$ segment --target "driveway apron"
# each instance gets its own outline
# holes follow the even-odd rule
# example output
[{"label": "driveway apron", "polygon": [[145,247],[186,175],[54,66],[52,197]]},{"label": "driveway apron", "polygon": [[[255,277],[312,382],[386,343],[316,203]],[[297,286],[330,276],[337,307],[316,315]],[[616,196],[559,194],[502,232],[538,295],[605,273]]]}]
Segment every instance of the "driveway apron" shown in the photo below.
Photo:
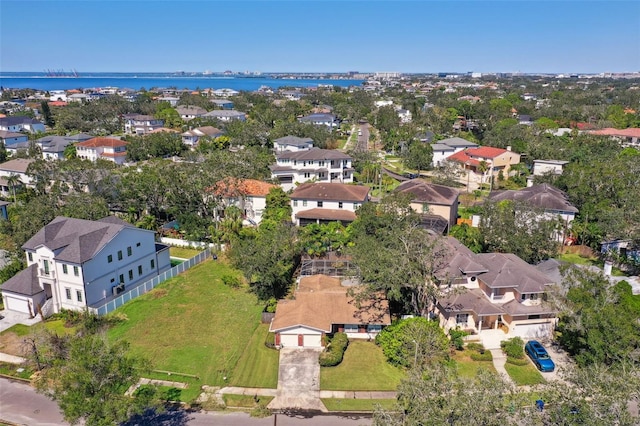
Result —
[{"label": "driveway apron", "polygon": [[319,385],[320,375],[320,368],[318,360],[322,349],[281,348],[279,358],[279,371],[277,391],[276,396],[267,407],[271,409],[280,410],[327,411],[320,399]]}]

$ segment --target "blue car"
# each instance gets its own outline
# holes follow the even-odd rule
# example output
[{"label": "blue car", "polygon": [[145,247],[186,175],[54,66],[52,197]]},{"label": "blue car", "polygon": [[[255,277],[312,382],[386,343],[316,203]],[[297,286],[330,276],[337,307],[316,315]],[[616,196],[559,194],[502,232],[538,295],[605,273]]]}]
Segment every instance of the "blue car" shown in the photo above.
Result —
[{"label": "blue car", "polygon": [[543,372],[551,372],[555,370],[555,365],[545,348],[537,341],[533,340],[527,342],[525,346],[525,351],[539,370]]}]

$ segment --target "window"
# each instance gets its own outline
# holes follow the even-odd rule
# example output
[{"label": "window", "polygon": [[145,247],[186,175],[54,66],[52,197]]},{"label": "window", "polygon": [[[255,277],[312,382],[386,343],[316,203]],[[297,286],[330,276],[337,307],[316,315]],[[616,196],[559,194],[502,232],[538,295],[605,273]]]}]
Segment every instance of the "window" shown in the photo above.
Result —
[{"label": "window", "polygon": [[429,213],[429,205],[427,203],[423,203],[422,206],[422,213]]},{"label": "window", "polygon": [[134,274],[133,275],[133,270],[129,270],[128,272],[128,276],[130,281],[133,280]]},{"label": "window", "polygon": [[79,270],[78,266],[74,266],[73,268],[74,274],[74,276],[79,276]]},{"label": "window", "polygon": [[68,274],[68,268],[66,264],[63,264],[62,266],[63,272],[64,274]]},{"label": "window", "polygon": [[136,244],[136,247],[140,247],[141,245],[140,241],[139,243],[138,241]]},{"label": "window", "polygon": [[44,272],[45,275],[49,275],[49,263],[47,259],[43,260]]},{"label": "window", "polygon": [[309,172],[305,172],[304,174],[304,178],[310,178],[311,174]]},{"label": "window", "polygon": [[325,166],[325,161],[321,160],[319,162],[319,166]]},{"label": "window", "polygon": [[29,252],[28,255],[28,259],[29,261],[33,261],[33,258],[32,253]]},{"label": "window", "polygon": [[107,256],[107,259],[108,263],[112,263],[113,259],[113,257],[111,254]]},{"label": "window", "polygon": [[69,288],[65,288],[66,298],[68,300],[72,300],[71,289]]},{"label": "window", "polygon": [[138,275],[141,276],[143,272],[143,270],[142,265],[139,265],[138,268]]},{"label": "window", "polygon": [[302,202],[302,206],[305,207],[307,206],[307,200],[303,200]]},{"label": "window", "polygon": [[123,254],[121,250],[119,250],[117,254],[118,256],[118,260],[122,260],[123,258]]},{"label": "window", "polygon": [[317,207],[323,207],[323,201],[318,201],[317,203]]},{"label": "window", "polygon": [[76,297],[78,302],[82,302],[83,301],[82,292],[81,290],[76,290]]},{"label": "window", "polygon": [[125,275],[121,274],[119,276],[119,283],[123,283],[125,282],[124,280],[124,276]]},{"label": "window", "polygon": [[456,324],[467,326],[468,318],[468,314],[464,313],[466,314],[457,314],[456,317]]},{"label": "window", "polygon": [[338,208],[341,209],[343,208],[343,202],[338,202]]},{"label": "window", "polygon": [[381,331],[382,327],[381,325],[368,325],[367,328],[367,332],[372,333],[377,333]]},{"label": "window", "polygon": [[110,282],[113,283],[115,282],[115,278],[111,278]]},{"label": "window", "polygon": [[358,325],[356,324],[345,324],[344,331],[345,333],[349,333],[349,332],[353,333],[357,333],[358,331]]},{"label": "window", "polygon": [[133,247],[129,246],[127,248],[127,255],[130,256],[132,255],[132,248]]},{"label": "window", "polygon": [[293,200],[293,207],[297,207],[298,206],[298,202],[297,200]]},{"label": "window", "polygon": [[155,269],[155,260],[153,259],[151,259],[150,264],[151,268],[154,269]]},{"label": "window", "polygon": [[354,210],[360,207],[360,203],[354,203],[353,206],[354,206]]}]

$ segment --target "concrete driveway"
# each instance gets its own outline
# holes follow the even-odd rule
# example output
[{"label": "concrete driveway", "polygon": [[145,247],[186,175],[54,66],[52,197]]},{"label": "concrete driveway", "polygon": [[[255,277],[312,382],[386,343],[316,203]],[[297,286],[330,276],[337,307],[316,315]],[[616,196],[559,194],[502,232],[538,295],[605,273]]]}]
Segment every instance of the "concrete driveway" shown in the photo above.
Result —
[{"label": "concrete driveway", "polygon": [[278,410],[327,411],[320,399],[319,394],[320,367],[318,360],[322,349],[280,348],[278,385],[276,396],[267,407],[271,409]]},{"label": "concrete driveway", "polygon": [[1,332],[17,324],[23,324],[29,326],[37,323],[41,321],[41,317],[38,315],[32,318],[30,318],[29,314],[12,311],[5,309],[0,311],[0,317],[3,317],[0,320],[0,332]]}]

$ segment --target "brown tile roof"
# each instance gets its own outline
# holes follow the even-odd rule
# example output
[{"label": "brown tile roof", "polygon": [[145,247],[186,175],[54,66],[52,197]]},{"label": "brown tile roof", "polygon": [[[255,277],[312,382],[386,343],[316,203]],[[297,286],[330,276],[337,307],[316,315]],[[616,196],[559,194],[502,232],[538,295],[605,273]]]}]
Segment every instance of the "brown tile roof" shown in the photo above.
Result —
[{"label": "brown tile roof", "polygon": [[89,148],[104,147],[108,147],[113,148],[118,147],[125,146],[129,143],[118,139],[101,137],[96,137],[86,141],[75,144],[77,146]]},{"label": "brown tile roof", "polygon": [[276,188],[278,186],[253,179],[240,179],[229,177],[217,182],[213,186],[208,188],[207,191],[219,196],[226,197],[236,197],[240,195],[258,196],[265,197],[272,188]]},{"label": "brown tile roof", "polygon": [[544,291],[546,286],[552,283],[550,278],[517,256],[511,253],[482,253],[476,255],[476,260],[480,263],[485,266],[488,271],[478,277],[491,288],[515,288],[521,293],[539,293]]},{"label": "brown tile roof", "polygon": [[36,160],[30,159],[22,159],[18,158],[20,159],[15,159],[4,162],[5,163],[0,164],[0,170],[8,171],[18,173],[25,173],[29,165]]},{"label": "brown tile roof", "polygon": [[299,219],[313,219],[320,220],[343,221],[345,222],[350,221],[355,221],[356,217],[355,213],[347,210],[335,209],[315,208],[299,212],[295,216]]},{"label": "brown tile roof", "polygon": [[412,195],[413,201],[417,202],[451,206],[457,202],[459,191],[453,188],[441,185],[432,184],[416,179],[413,180],[405,181],[396,188],[394,192],[408,193]]},{"label": "brown tile roof", "polygon": [[339,201],[362,202],[367,200],[370,188],[366,186],[342,184],[343,183],[306,183],[298,186],[291,194],[289,198],[294,199],[316,200],[325,201]]},{"label": "brown tile roof", "polygon": [[339,279],[321,275],[302,278],[294,300],[280,300],[277,306],[275,316],[270,326],[270,331],[278,331],[299,325],[305,326],[326,332],[331,332],[333,324],[354,324],[389,325],[391,322],[388,302],[381,294],[372,299],[364,301],[358,304],[353,298],[347,294],[347,288],[342,286]]},{"label": "brown tile roof", "polygon": [[640,138],[640,128],[630,128],[622,129],[608,128],[597,130],[588,131],[590,134],[599,135],[610,136],[614,136],[631,137]]}]

